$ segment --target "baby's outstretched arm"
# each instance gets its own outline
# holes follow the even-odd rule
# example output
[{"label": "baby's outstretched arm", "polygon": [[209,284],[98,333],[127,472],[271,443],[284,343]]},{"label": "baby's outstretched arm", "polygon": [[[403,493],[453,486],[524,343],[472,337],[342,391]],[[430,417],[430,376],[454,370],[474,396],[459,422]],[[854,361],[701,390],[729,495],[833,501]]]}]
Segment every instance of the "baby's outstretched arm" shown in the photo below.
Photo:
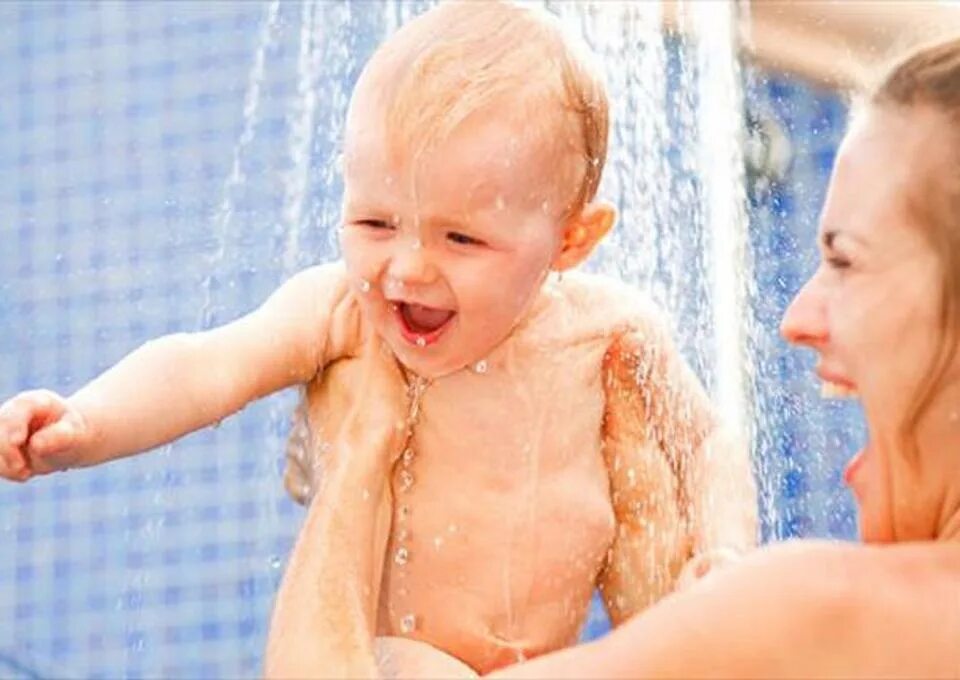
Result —
[{"label": "baby's outstretched arm", "polygon": [[613,501],[618,523],[617,535],[600,583],[612,620],[618,624],[673,590],[678,576],[688,562],[726,551],[741,551],[752,547],[756,539],[756,496],[747,450],[726,437],[713,414],[709,401],[697,378],[681,358],[656,313],[650,313],[646,327],[620,335],[605,356],[604,374],[607,402],[605,426],[605,453],[610,471]]},{"label": "baby's outstretched arm", "polygon": [[250,401],[290,385],[309,380],[321,366],[328,308],[317,301],[330,299],[330,287],[341,284],[330,267],[316,267],[296,275],[273,294],[259,309],[225,326],[198,333],[169,335],[146,343],[69,398],[44,390],[21,393],[0,406],[0,476],[19,481],[54,470],[97,464],[155,447],[233,414]]}]

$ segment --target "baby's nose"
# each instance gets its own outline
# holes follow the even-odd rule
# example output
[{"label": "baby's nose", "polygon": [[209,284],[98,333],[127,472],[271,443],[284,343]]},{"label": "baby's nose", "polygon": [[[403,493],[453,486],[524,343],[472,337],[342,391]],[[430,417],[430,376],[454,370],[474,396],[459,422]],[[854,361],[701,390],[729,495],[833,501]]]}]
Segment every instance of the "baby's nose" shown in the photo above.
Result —
[{"label": "baby's nose", "polygon": [[429,253],[418,239],[401,239],[396,250],[392,255],[387,270],[388,278],[393,280],[395,285],[404,286],[414,286],[432,283],[437,277],[436,268],[431,261]]}]

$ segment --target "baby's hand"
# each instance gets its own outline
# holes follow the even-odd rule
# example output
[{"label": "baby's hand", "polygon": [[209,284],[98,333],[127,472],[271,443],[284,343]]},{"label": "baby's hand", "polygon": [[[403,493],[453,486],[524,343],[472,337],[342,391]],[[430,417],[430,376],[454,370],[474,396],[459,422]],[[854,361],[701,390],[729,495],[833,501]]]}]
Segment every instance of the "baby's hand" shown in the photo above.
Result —
[{"label": "baby's hand", "polygon": [[686,563],[677,580],[675,591],[685,590],[714,570],[725,567],[740,560],[742,555],[739,551],[728,548],[718,548],[695,556]]},{"label": "baby's hand", "polygon": [[75,458],[79,449],[88,443],[91,438],[90,431],[82,415],[65,399],[56,393],[46,390],[35,390],[21,393],[0,406],[0,478],[23,482],[34,476],[66,469]]}]

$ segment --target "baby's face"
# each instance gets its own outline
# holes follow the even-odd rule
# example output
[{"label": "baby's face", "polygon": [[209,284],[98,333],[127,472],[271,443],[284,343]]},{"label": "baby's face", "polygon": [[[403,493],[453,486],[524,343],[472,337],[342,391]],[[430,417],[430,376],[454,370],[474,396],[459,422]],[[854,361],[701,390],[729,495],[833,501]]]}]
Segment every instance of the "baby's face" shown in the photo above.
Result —
[{"label": "baby's face", "polygon": [[399,358],[410,370],[427,377],[441,376],[483,359],[511,330],[533,299],[560,248],[558,192],[549,152],[525,137],[519,124],[492,116],[475,116],[460,126],[447,140],[415,157],[407,153],[401,161],[391,162],[381,116],[356,111],[352,118],[345,151],[345,188],[342,245],[348,271],[364,313]]}]

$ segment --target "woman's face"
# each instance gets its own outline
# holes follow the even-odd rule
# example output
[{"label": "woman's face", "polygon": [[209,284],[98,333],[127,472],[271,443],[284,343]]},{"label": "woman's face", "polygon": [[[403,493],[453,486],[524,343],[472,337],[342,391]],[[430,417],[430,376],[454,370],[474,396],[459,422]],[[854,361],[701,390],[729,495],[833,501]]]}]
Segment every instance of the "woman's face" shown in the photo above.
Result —
[{"label": "woman's face", "polygon": [[918,109],[905,111],[871,108],[856,118],[839,151],[819,229],[820,266],[796,296],[783,318],[781,330],[788,342],[813,348],[819,356],[816,371],[825,385],[860,395],[867,422],[870,441],[850,461],[844,477],[859,503],[861,537],[870,543],[905,539],[902,518],[916,515],[924,496],[901,448],[898,431],[930,366],[941,332],[939,318],[941,264],[911,206],[923,195],[923,180],[943,145],[942,124]]}]

